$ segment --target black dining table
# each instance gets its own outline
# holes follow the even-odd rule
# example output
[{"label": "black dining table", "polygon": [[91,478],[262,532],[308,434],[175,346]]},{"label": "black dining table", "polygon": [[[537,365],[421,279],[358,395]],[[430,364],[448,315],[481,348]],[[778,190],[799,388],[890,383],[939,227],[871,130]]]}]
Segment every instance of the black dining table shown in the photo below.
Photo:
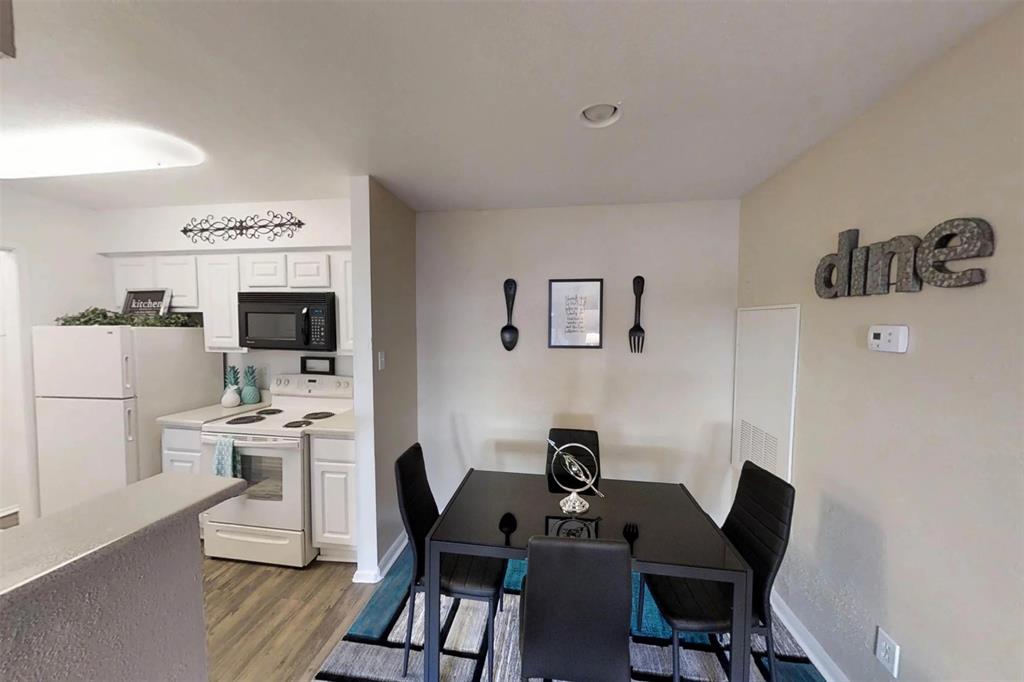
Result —
[{"label": "black dining table", "polygon": [[[577,518],[597,521],[596,537],[620,540],[626,523],[635,523],[640,533],[634,544],[632,566],[638,572],[730,583],[733,587],[731,643],[742,643],[730,657],[730,679],[746,681],[749,677],[752,573],[745,560],[682,484],[602,479],[598,486],[605,497],[585,496],[591,507]],[[426,546],[426,591],[425,679],[431,682],[439,681],[440,659],[440,562],[444,553],[515,559],[525,559],[529,537],[543,535],[565,517],[557,502],[566,495],[550,493],[545,475],[499,472],[470,469],[428,535]],[[508,535],[499,528],[499,522],[506,513],[515,516],[516,530]]]}]

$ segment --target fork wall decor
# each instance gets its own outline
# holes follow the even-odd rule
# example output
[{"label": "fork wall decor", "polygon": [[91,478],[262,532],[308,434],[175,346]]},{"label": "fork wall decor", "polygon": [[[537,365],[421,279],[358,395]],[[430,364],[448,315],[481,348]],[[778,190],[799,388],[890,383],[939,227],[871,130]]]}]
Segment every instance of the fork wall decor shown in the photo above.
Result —
[{"label": "fork wall decor", "polygon": [[645,339],[645,329],[640,325],[641,313],[641,298],[644,291],[645,283],[644,277],[638,275],[633,278],[633,290],[635,297],[635,318],[634,325],[628,331],[628,336],[631,353],[642,353]]}]

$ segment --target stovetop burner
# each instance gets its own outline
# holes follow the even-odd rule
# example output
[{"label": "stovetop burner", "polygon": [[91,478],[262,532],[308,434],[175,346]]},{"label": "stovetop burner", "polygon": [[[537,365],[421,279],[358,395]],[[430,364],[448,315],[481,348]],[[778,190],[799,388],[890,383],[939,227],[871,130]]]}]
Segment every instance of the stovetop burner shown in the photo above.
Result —
[{"label": "stovetop burner", "polygon": [[266,408],[260,410],[255,413],[258,415],[273,415],[280,414],[283,410],[275,408]]},{"label": "stovetop burner", "polygon": [[284,424],[284,428],[299,428],[311,425],[313,421],[303,419],[301,420],[296,420],[288,422]]},{"label": "stovetop burner", "polygon": [[321,411],[317,412],[306,413],[303,417],[303,419],[307,419],[316,420],[323,419],[331,417],[335,415],[335,413],[327,411]]},{"label": "stovetop burner", "polygon": [[228,420],[226,423],[234,425],[241,424],[249,424],[263,421],[265,417],[257,415],[245,415]]}]

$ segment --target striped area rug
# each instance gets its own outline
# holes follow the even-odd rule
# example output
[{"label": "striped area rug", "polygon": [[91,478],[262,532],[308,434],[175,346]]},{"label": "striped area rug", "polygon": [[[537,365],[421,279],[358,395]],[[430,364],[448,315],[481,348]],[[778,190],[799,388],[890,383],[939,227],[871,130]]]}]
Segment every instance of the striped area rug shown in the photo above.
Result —
[{"label": "striped area rug", "polygon": [[[402,677],[403,644],[408,614],[408,584],[412,563],[411,551],[406,550],[389,571],[347,633],[325,660],[315,679],[336,682],[394,682],[422,679],[423,661],[423,594],[417,596],[408,677]],[[443,596],[441,676],[447,682],[477,682],[486,680],[486,629],[487,607],[485,603],[465,600],[457,602]],[[645,591],[644,621],[641,628],[632,632],[631,645],[632,678],[639,682],[671,679],[672,666],[669,627],[659,613],[649,593]],[[506,591],[502,610],[498,612],[495,623],[495,679],[504,682],[520,682],[518,640],[518,599],[526,565],[526,561],[510,561],[505,583]],[[723,646],[728,644],[728,635],[720,643],[716,637],[702,634],[683,634],[680,668],[683,679],[693,682],[726,682],[729,652]],[[785,627],[775,618],[775,640],[779,680],[786,682],[825,682]],[[766,645],[763,637],[753,636],[751,682],[763,682],[767,676]],[[633,574],[634,615],[639,596],[639,577]]]}]

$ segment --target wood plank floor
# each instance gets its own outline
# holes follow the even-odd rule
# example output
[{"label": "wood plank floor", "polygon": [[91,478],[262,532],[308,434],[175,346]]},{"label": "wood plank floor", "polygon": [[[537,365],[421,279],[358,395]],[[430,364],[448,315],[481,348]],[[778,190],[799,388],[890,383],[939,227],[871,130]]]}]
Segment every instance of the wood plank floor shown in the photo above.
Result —
[{"label": "wood plank floor", "polygon": [[210,681],[217,682],[248,680],[274,681],[309,680],[317,672],[320,664],[359,613],[375,586],[350,582],[355,569],[355,564],[313,561],[305,570],[206,558],[204,562],[204,594]]}]

